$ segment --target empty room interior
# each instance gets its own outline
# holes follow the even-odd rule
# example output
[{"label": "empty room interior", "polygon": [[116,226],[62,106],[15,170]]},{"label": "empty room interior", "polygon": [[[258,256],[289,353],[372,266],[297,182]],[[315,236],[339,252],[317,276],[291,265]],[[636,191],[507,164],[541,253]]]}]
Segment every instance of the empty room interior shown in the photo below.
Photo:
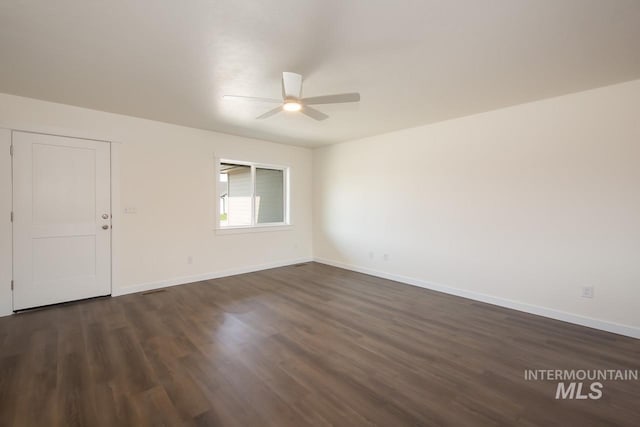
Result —
[{"label": "empty room interior", "polygon": [[0,426],[639,426],[640,416],[640,2],[636,0],[263,0],[114,0],[0,1]]}]

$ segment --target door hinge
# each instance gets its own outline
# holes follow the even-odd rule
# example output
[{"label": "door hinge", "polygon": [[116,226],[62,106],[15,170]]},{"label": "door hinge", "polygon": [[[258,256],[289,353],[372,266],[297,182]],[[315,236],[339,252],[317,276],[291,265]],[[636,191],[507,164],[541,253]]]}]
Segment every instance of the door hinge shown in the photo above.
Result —
[{"label": "door hinge", "polygon": [[14,282],[12,278],[11,283],[11,290],[15,289],[14,288]]},{"label": "door hinge", "polygon": [[13,150],[14,152],[13,148],[13,145],[10,145],[10,156],[13,156]]},{"label": "door hinge", "polygon": [[13,222],[14,218],[14,214],[13,211],[11,211],[10,216],[10,222]]}]

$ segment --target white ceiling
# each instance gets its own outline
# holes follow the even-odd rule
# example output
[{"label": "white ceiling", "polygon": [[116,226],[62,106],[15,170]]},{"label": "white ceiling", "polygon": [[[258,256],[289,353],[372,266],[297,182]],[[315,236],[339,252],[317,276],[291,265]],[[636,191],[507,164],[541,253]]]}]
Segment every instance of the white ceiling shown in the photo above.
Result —
[{"label": "white ceiling", "polygon": [[[262,0],[258,1],[94,0],[3,0],[0,4],[0,91],[14,94],[207,129],[297,145],[318,146],[476,113],[529,101],[640,78],[640,0],[606,0]],[[281,71],[294,71],[304,75],[304,96],[359,91],[363,100],[359,103],[317,107],[332,117],[318,123],[301,114],[282,113],[266,121],[253,119],[273,106],[222,100],[222,94],[280,97]]]}]

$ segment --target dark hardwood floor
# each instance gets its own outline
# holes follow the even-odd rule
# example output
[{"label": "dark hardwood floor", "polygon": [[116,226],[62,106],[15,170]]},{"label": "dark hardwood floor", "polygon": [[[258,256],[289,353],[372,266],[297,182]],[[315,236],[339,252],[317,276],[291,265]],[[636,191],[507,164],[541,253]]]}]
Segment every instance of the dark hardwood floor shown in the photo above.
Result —
[{"label": "dark hardwood floor", "polygon": [[159,292],[93,300],[39,310],[0,319],[0,426],[126,426],[167,425],[237,426],[482,425],[565,426],[640,425],[640,382],[605,381],[601,400],[555,400],[556,382],[524,381],[524,369],[640,369],[640,341],[501,308],[314,263],[310,263],[164,289]]}]

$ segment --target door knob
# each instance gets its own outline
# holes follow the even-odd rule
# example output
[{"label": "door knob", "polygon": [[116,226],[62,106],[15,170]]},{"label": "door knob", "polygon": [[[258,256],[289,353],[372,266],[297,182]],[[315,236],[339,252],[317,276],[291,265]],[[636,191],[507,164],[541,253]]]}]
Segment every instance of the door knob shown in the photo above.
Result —
[{"label": "door knob", "polygon": [[102,229],[107,230],[109,227],[109,225],[104,225],[103,224]]},{"label": "door knob", "polygon": [[102,215],[102,219],[108,219],[109,217],[110,216],[106,213]]}]

